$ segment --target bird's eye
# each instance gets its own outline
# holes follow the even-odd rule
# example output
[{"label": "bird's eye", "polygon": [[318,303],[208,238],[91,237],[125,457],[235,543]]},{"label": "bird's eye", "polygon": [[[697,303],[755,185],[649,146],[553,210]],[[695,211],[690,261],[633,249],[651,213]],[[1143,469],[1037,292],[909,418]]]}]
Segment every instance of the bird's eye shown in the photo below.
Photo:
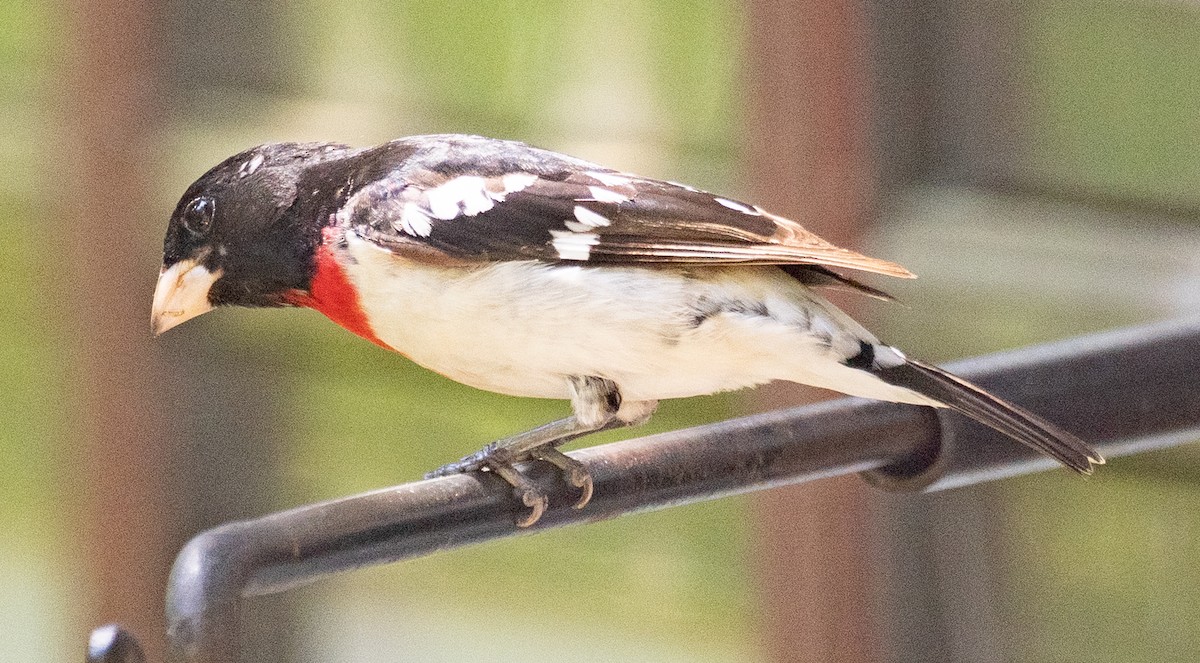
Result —
[{"label": "bird's eye", "polygon": [[206,197],[199,197],[189,202],[183,211],[182,220],[185,227],[191,232],[198,235],[203,234],[207,231],[212,222],[215,210],[215,204],[212,198]]}]

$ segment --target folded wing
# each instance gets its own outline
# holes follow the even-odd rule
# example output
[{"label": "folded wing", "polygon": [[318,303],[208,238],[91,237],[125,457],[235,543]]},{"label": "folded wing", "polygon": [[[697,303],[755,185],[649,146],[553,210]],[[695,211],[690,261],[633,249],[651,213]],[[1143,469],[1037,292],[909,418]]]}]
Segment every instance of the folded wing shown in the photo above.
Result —
[{"label": "folded wing", "polygon": [[456,261],[535,260],[619,264],[679,264],[808,265],[864,271],[906,278],[914,276],[902,266],[835,246],[790,220],[767,212],[758,207],[674,183],[638,177],[571,160],[560,165],[540,163],[537,169],[479,172],[455,168],[447,172],[434,166],[394,173],[354,193],[340,215],[340,221],[361,236],[386,248],[418,258],[433,255]]}]

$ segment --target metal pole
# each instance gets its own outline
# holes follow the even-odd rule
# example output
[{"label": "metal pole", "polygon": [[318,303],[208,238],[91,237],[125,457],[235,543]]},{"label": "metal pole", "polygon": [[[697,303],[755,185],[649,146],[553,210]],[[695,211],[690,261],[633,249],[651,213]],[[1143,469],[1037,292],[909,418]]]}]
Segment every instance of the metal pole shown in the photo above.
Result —
[{"label": "metal pole", "polygon": [[[153,176],[162,167],[151,144],[162,124],[160,63],[165,43],[158,37],[163,4],[141,0],[77,0],[62,4],[64,43],[69,43],[60,81],[66,110],[59,114],[57,133],[65,138],[41,147],[58,153],[45,159],[59,182],[46,182],[44,203],[53,207],[39,233],[58,267],[46,273],[57,281],[55,303],[46,310],[62,312],[70,399],[63,448],[73,464],[86,469],[85,485],[64,495],[64,506],[81,525],[77,554],[86,572],[84,613],[98,620],[118,620],[144,632],[161,632],[164,626],[159,608],[167,563],[186,535],[172,539],[169,509],[169,424],[180,411],[160,387],[167,372],[162,351],[144,331],[149,292],[145,271],[157,261],[156,251],[136,239],[152,206]],[[161,636],[142,642],[153,657],[164,656]]]},{"label": "metal pole", "polygon": [[[878,217],[882,181],[888,178],[872,139],[881,112],[871,103],[875,85],[872,62],[876,39],[864,0],[750,0],[744,4],[746,20],[746,65],[741,79],[746,88],[744,117],[746,184],[753,199],[839,245],[857,249]],[[879,497],[850,479],[810,483],[793,490],[767,491],[752,503],[748,516],[757,535],[749,551],[749,564],[759,608],[759,639],[768,660],[778,663],[836,660],[840,663],[867,663],[882,659],[884,645],[873,607],[877,603],[871,577],[879,562],[870,552],[880,546],[882,530],[871,525],[872,501]],[[812,389],[778,381],[754,392],[750,406],[757,412],[814,402]],[[835,304],[853,316],[863,298],[837,297]]]},{"label": "metal pole", "polygon": [[[592,471],[596,490],[592,503],[581,512],[570,509],[573,494],[556,473],[537,465],[524,468],[536,482],[552,487],[551,508],[533,529],[520,531],[513,525],[517,508],[504,482],[487,475],[471,474],[418,482],[224,525],[198,535],[180,552],[171,576],[167,605],[171,662],[235,663],[237,654],[239,605],[244,598],[298,587],[334,573],[406,559],[497,538],[859,471],[874,485],[891,490],[939,490],[1044,470],[1053,464],[1029,449],[962,418],[928,409],[853,399],[844,399],[585,449],[572,453]],[[1006,396],[1096,443],[1110,458],[1200,440],[1200,317],[1096,335],[953,364],[952,370]]]}]

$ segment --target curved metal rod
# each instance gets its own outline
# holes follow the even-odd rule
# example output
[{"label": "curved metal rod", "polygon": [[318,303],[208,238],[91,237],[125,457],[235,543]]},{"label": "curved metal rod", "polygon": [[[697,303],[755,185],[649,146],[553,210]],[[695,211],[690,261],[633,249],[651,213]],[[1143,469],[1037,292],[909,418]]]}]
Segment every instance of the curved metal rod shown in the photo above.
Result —
[{"label": "curved metal rod", "polygon": [[[537,465],[522,468],[537,482],[552,487],[550,511],[530,530],[518,530],[513,523],[518,509],[505,483],[492,476],[473,474],[422,481],[228,524],[200,533],[180,552],[172,572],[167,601],[169,660],[193,663],[235,663],[237,655],[239,606],[244,597],[286,590],[338,572],[405,559],[506,536],[859,471],[874,485],[893,490],[940,490],[1052,468],[1052,462],[974,422],[928,409],[852,399],[843,399],[580,450],[571,454],[587,465],[595,482],[595,498],[582,512],[570,509],[574,495],[557,474]],[[1110,457],[1200,440],[1200,317],[1108,333],[993,355],[952,365],[954,371],[1013,400],[1093,442]]]}]

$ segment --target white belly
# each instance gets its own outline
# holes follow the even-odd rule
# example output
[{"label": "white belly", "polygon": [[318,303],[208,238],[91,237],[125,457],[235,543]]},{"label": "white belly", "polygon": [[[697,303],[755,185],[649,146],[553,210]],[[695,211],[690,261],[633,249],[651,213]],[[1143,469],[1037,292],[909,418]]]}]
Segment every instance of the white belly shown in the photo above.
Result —
[{"label": "white belly", "polygon": [[[577,266],[531,262],[504,262],[475,268],[437,267],[400,258],[348,233],[348,250],[355,263],[346,269],[360,292],[362,306],[378,338],[425,367],[477,388],[518,396],[569,398],[568,376],[596,376],[614,380],[626,400],[654,400],[712,393],[784,379],[880,398],[889,396],[873,393],[876,384],[894,390],[866,373],[844,367],[839,361],[858,352],[858,338],[875,339],[865,330],[781,271],[769,267],[673,269]],[[861,389],[844,389],[844,381],[864,383]]]}]

